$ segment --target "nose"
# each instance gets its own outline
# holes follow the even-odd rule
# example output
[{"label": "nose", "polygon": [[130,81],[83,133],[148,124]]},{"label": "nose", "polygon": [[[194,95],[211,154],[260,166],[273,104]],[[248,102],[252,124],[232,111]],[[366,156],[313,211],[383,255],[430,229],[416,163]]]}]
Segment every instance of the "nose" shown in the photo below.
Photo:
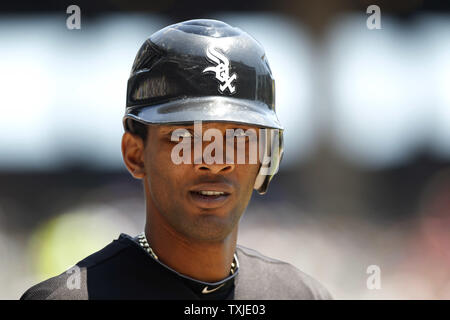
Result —
[{"label": "nose", "polygon": [[235,168],[234,159],[231,158],[228,153],[225,144],[221,152],[221,150],[214,149],[210,152],[205,152],[207,146],[203,148],[200,153],[193,152],[194,166],[196,171],[199,172],[215,174],[223,174],[232,172]]},{"label": "nose", "polygon": [[217,163],[209,164],[202,162],[204,163],[199,164],[195,164],[195,170],[197,171],[206,173],[207,172],[214,174],[223,174],[232,172],[234,169],[235,164],[231,164],[223,163],[224,164]]}]

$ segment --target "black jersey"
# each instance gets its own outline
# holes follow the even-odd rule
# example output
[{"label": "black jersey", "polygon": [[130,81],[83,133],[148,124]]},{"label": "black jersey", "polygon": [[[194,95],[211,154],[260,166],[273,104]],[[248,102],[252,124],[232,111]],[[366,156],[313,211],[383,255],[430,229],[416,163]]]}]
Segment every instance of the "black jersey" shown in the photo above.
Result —
[{"label": "black jersey", "polygon": [[66,272],[37,284],[26,291],[21,298],[25,300],[34,299],[75,299],[79,300],[96,299],[174,299],[201,300],[205,299],[218,300],[258,299],[331,299],[329,292],[317,281],[288,263],[266,257],[254,250],[238,245],[236,250],[239,266],[235,273],[219,282],[209,283],[190,278],[179,273],[151,257],[139,244],[136,239],[122,233],[118,238],[101,250],[87,257]]}]

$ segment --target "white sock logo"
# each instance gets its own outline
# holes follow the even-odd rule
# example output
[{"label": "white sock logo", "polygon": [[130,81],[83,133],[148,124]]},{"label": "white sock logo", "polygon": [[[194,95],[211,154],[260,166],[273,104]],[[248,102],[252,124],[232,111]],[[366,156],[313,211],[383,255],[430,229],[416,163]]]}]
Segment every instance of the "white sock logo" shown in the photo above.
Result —
[{"label": "white sock logo", "polygon": [[209,59],[217,64],[216,66],[207,67],[203,71],[203,73],[208,72],[213,72],[216,74],[216,78],[222,83],[219,87],[219,90],[222,94],[227,88],[232,95],[235,91],[235,86],[232,85],[232,82],[237,79],[237,75],[235,72],[230,78],[229,72],[230,66],[228,58],[226,57],[211,46],[212,47],[208,47],[206,54]]}]

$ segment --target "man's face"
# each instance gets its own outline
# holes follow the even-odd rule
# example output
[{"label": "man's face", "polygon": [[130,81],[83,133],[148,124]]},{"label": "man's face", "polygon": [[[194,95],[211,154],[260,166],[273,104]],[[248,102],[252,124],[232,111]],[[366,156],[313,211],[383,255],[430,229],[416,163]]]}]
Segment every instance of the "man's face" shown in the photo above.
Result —
[{"label": "man's face", "polygon": [[[206,164],[205,158],[199,163],[195,164],[194,145],[194,126],[153,125],[149,126],[147,140],[144,151],[144,166],[147,203],[154,206],[172,228],[188,237],[205,240],[218,241],[228,236],[237,225],[250,199],[259,167],[259,160],[255,163],[249,165],[249,138],[245,143],[245,163],[237,163],[237,153],[243,151],[242,145],[238,147],[237,139],[233,139],[234,157],[229,165],[230,157],[226,153],[226,130],[240,128],[244,130],[251,129],[258,135],[258,128],[228,123],[202,123],[202,136],[205,131],[212,128],[217,129],[221,132],[223,139],[223,164]],[[184,137],[192,135],[191,142],[188,146],[191,152],[191,161],[188,163],[174,164],[173,149],[179,143],[178,139],[172,140],[172,135],[175,129],[185,128],[191,134],[183,134]],[[202,155],[211,141],[204,141],[197,146],[201,148]],[[211,156],[216,156],[214,151]]]}]

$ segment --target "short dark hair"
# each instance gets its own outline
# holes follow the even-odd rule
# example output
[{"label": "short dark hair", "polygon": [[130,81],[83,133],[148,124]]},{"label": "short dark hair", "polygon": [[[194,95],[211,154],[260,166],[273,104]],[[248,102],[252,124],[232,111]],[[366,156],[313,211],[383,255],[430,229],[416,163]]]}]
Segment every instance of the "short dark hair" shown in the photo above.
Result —
[{"label": "short dark hair", "polygon": [[144,144],[144,146],[147,140],[148,129],[147,125],[132,119],[126,119],[125,131],[129,132],[138,136],[143,140]]}]

